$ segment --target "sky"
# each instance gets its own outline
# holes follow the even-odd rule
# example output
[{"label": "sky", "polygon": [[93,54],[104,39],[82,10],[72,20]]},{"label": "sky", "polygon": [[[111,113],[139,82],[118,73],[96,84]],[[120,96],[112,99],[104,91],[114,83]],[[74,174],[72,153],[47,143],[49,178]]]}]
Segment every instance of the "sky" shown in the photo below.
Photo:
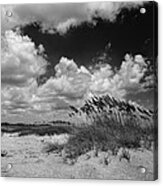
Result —
[{"label": "sky", "polygon": [[65,119],[70,104],[77,107],[82,105],[84,100],[88,99],[93,95],[102,95],[109,94],[117,98],[122,99],[131,100],[150,109],[154,109],[154,98],[156,86],[155,68],[157,59],[157,5],[153,2],[110,2],[81,3],[77,3],[45,4],[47,5],[35,4],[3,5],[1,13],[1,41],[2,45],[1,50],[1,111],[2,121],[19,122],[29,122],[45,120]]}]

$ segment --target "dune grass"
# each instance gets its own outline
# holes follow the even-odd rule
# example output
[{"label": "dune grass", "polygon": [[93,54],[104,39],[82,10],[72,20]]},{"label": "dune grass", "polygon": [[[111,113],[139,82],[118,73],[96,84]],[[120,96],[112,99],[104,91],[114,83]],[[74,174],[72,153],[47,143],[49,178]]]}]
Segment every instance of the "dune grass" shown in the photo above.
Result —
[{"label": "dune grass", "polygon": [[101,125],[101,123],[96,123],[96,125],[90,125],[86,127],[80,128],[76,133],[76,134],[71,137],[68,142],[65,146],[68,156],[75,157],[77,157],[91,150],[96,150],[98,155],[98,151],[112,151],[112,154],[115,155],[117,154],[119,149],[121,148],[136,149],[142,147],[142,140],[144,145],[143,147],[146,148],[150,149],[152,143],[151,143],[154,138],[154,134],[152,130],[143,129],[139,127],[129,124],[124,125],[126,126],[119,125],[115,125],[113,121],[109,121],[111,122]]},{"label": "dune grass", "polygon": [[93,149],[97,150],[96,154],[98,154],[98,151],[106,151],[111,150],[113,155],[116,155],[120,148],[131,148],[136,149],[141,147],[145,148],[150,149],[152,142],[156,143],[157,129],[157,123],[154,122],[153,118],[154,116],[152,111],[145,108],[135,103],[131,102],[127,102],[123,100],[118,100],[107,95],[100,97],[95,96],[89,100],[87,100],[83,106],[79,108],[76,108],[72,106],[70,107],[73,112],[69,116],[78,115],[86,115],[86,116],[90,122],[89,124],[85,123],[84,122],[83,127],[78,128],[77,132],[72,136],[65,147],[67,151],[72,157],[76,157],[89,151]]}]

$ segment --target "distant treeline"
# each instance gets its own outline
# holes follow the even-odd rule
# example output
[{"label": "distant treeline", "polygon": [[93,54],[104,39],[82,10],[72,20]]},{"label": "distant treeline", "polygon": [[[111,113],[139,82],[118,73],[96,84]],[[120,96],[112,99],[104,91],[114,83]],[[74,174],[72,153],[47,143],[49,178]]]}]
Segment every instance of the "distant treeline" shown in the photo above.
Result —
[{"label": "distant treeline", "polygon": [[11,124],[7,122],[5,122],[1,123],[1,132],[4,133],[18,133],[19,136],[29,135],[33,135],[32,134],[41,136],[46,135],[60,134],[65,133],[73,133],[75,129],[75,128],[70,122],[62,121],[63,122],[58,121],[54,121],[46,124],[27,124],[21,123]]},{"label": "distant treeline", "polygon": [[31,124],[27,123],[20,123],[22,122],[16,123],[2,122],[1,125],[18,125],[22,126],[27,125],[32,125],[30,126],[35,125],[33,126],[38,125],[45,125],[49,124],[47,125],[56,124],[64,124],[71,125],[72,123],[68,121],[58,120],[54,120],[56,121],[42,121],[44,122],[40,121],[41,122],[37,121],[39,122],[29,123]]}]

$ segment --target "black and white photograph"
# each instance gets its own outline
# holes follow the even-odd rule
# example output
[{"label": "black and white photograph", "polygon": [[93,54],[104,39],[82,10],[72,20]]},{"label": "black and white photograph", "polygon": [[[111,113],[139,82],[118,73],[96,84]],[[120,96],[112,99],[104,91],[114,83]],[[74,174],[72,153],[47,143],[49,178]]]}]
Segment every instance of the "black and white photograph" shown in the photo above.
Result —
[{"label": "black and white photograph", "polygon": [[153,181],[158,178],[158,49],[158,2],[150,1],[96,1],[92,2],[69,2],[29,4],[1,4],[1,177],[79,179],[120,180]]}]

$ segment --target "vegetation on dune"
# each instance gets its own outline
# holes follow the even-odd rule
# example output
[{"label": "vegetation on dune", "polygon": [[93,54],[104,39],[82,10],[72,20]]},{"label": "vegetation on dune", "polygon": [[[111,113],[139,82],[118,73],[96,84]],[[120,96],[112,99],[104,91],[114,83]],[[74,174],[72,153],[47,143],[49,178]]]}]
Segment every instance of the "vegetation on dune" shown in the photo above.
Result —
[{"label": "vegetation on dune", "polygon": [[[156,141],[155,137],[157,136],[157,126],[155,125],[155,121],[156,117],[155,113],[135,103],[116,99],[108,95],[99,97],[95,96],[85,102],[84,106],[80,107],[79,109],[74,107],[75,106],[70,106],[73,112],[69,114],[71,118],[76,115],[83,117],[84,116],[87,118],[88,124],[83,124],[74,135],[70,139],[68,143],[65,147],[68,153],[72,157],[76,157],[89,151],[95,149],[97,155],[99,150],[104,151],[111,150],[113,155],[116,155],[120,148],[138,148],[142,147],[150,149],[151,147],[152,141]],[[130,157],[126,152],[122,154],[126,157]]]},{"label": "vegetation on dune", "polygon": [[100,119],[102,123],[108,121],[106,120],[110,121],[110,119],[115,121],[115,124],[119,124],[124,126],[128,121],[133,120],[134,120],[134,125],[140,125],[141,128],[146,127],[144,128],[150,127],[148,128],[153,127],[154,123],[153,121],[154,113],[154,112],[141,106],[134,102],[116,99],[114,97],[107,95],[103,95],[105,96],[99,96],[101,97],[94,96],[90,99],[85,101],[85,103],[82,107],[78,108],[77,108],[73,106],[69,106],[72,111],[69,115],[71,117],[75,116],[73,115],[83,116],[81,117],[85,116],[88,121],[89,119],[91,124],[95,122]]},{"label": "vegetation on dune", "polygon": [[[138,148],[142,147],[142,142],[143,140],[144,147],[150,149],[154,135],[153,131],[148,129],[143,129],[137,126],[132,126],[131,123],[124,125],[125,126],[120,125],[116,125],[115,126],[114,121],[108,121],[111,123],[102,123],[103,125],[99,122],[93,125],[89,125],[86,127],[81,128],[73,135],[65,146],[67,157],[74,158],[86,153],[91,150],[92,150],[96,151],[97,157],[99,151],[112,151],[112,155],[117,155],[118,152],[121,147],[124,148]],[[145,144],[149,144],[148,146]]]}]

